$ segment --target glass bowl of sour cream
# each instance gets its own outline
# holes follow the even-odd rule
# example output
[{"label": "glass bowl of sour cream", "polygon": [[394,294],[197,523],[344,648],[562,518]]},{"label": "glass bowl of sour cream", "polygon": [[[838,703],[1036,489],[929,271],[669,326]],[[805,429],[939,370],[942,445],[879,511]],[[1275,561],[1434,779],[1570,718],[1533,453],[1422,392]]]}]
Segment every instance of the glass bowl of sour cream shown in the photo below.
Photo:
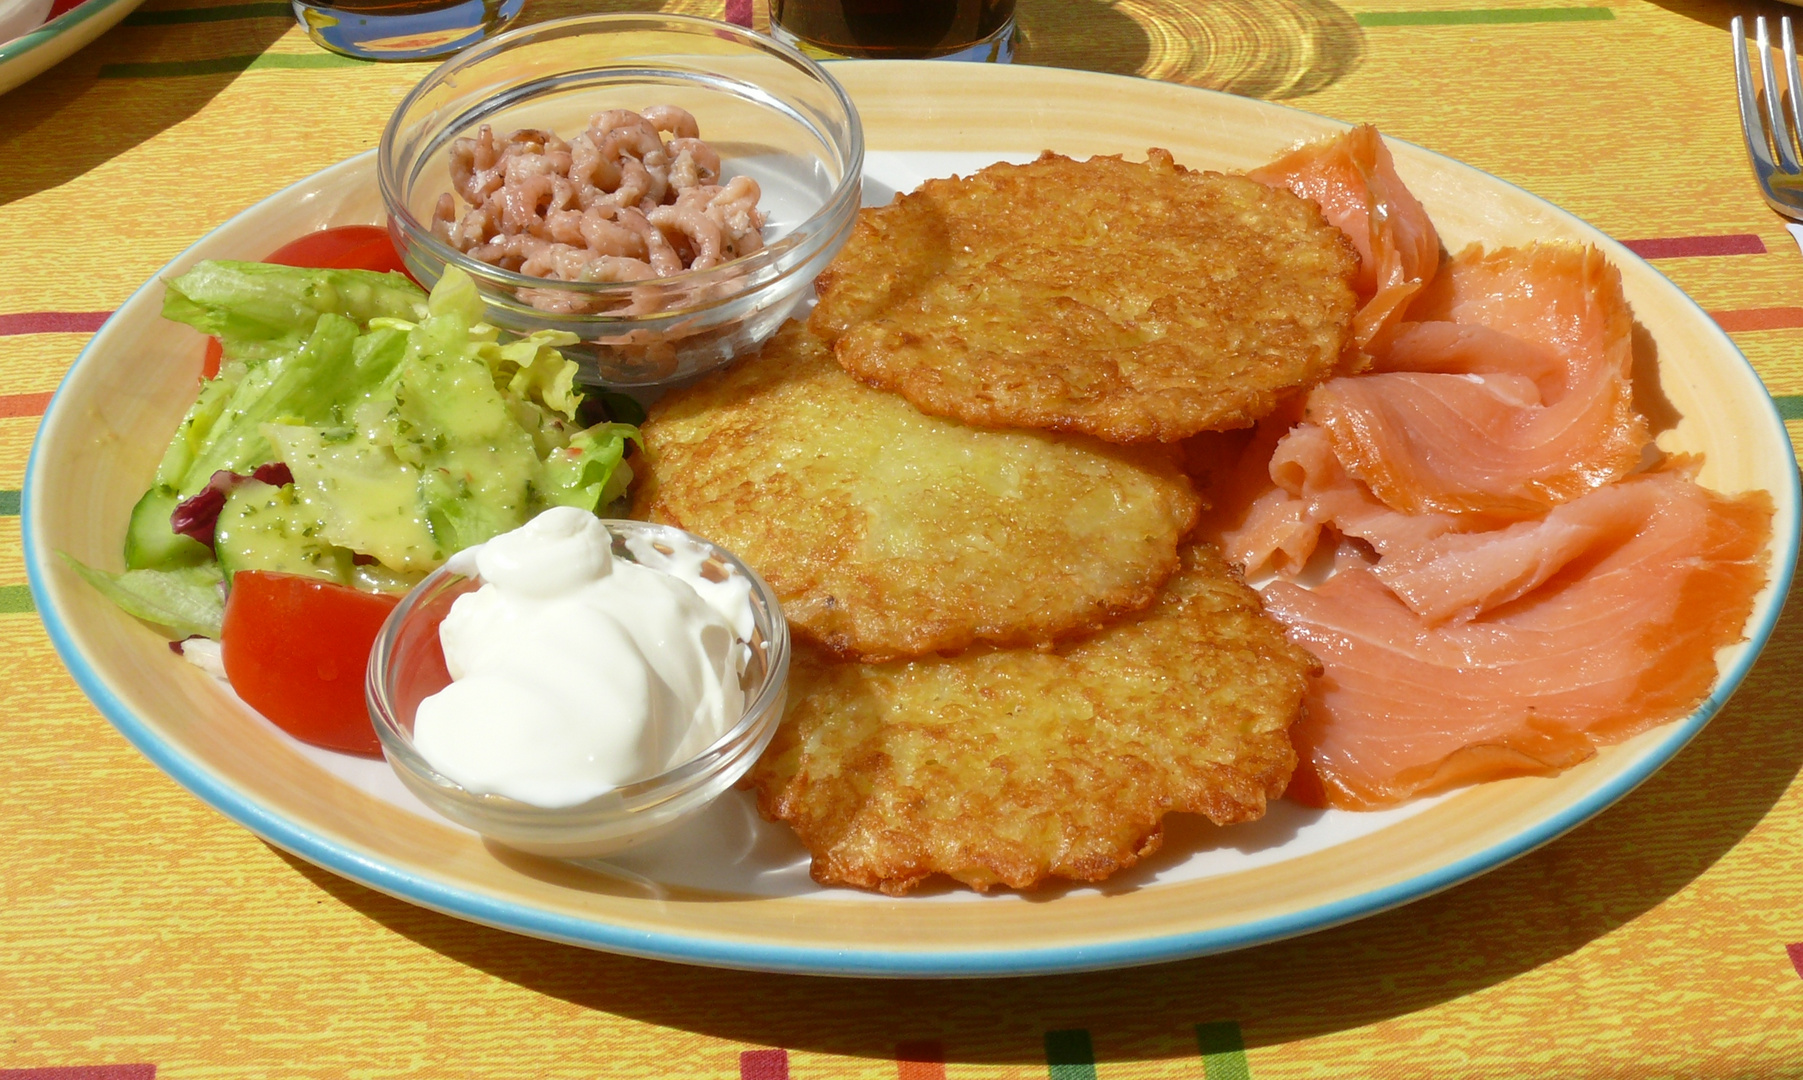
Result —
[{"label": "glass bowl of sour cream", "polygon": [[668,831],[724,793],[755,763],[778,727],[785,703],[791,645],[786,622],[770,587],[730,552],[678,528],[628,520],[604,520],[574,508],[552,508],[515,531],[459,554],[413,589],[389,616],[372,650],[366,687],[369,712],[388,761],[403,783],[437,813],[498,843],[535,854],[565,858],[597,857],[633,847]]}]

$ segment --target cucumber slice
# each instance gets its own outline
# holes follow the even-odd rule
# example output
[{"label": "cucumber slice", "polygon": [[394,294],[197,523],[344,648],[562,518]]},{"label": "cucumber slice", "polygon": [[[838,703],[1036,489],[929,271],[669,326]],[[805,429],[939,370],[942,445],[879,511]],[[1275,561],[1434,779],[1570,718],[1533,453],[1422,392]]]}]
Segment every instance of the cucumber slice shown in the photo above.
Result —
[{"label": "cucumber slice", "polygon": [[128,526],[124,554],[128,569],[171,569],[202,565],[212,561],[214,555],[203,543],[172,531],[171,514],[182,499],[173,487],[160,485],[148,490],[133,509]]},{"label": "cucumber slice", "polygon": [[351,551],[331,545],[319,536],[320,524],[309,510],[296,502],[292,486],[277,487],[254,480],[241,483],[228,497],[220,513],[215,534],[215,552],[228,578],[240,570],[261,570],[307,576],[349,585],[353,567]]}]

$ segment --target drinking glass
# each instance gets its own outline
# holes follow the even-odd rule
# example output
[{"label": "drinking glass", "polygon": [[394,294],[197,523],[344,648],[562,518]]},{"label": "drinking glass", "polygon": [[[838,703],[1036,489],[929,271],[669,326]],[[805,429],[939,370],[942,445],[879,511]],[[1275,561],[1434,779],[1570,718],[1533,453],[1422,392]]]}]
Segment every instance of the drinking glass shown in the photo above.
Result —
[{"label": "drinking glass", "polygon": [[317,45],[337,53],[366,60],[410,60],[449,55],[504,29],[521,11],[525,0],[290,0],[299,23]]},{"label": "drinking glass", "polygon": [[1015,39],[1014,0],[770,0],[771,35],[816,58],[925,58],[1009,63],[1013,59]]}]

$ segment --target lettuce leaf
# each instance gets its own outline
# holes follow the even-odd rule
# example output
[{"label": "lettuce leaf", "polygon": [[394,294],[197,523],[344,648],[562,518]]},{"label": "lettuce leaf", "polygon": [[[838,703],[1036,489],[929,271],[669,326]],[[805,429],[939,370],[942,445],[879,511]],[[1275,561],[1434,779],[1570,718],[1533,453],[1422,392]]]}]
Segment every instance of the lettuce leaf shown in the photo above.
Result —
[{"label": "lettuce leaf", "polygon": [[634,474],[624,458],[629,440],[643,445],[638,429],[626,424],[603,423],[575,433],[566,448],[552,453],[545,461],[544,499],[551,505],[574,506],[596,512],[624,494]]},{"label": "lettuce leaf", "polygon": [[89,567],[69,555],[58,552],[66,563],[127,614],[173,631],[181,638],[195,635],[216,638],[221,634],[224,612],[223,573],[216,563],[172,569],[134,569],[115,575]]},{"label": "lettuce leaf", "polygon": [[358,388],[356,347],[361,333],[356,323],[338,314],[317,315],[313,331],[296,350],[247,371],[237,382],[218,415],[193,450],[192,457],[175,486],[184,497],[203,489],[216,470],[249,473],[258,465],[274,461],[273,450],[261,430],[264,424],[279,422],[310,424],[329,420],[347,404],[348,392]]},{"label": "lettuce leaf", "polygon": [[263,429],[294,476],[295,495],[300,505],[314,520],[314,534],[334,545],[376,558],[384,565],[399,572],[432,570],[447,556],[429,528],[419,505],[420,470],[397,459],[390,449],[353,430],[322,431],[301,425],[270,425]]},{"label": "lettuce leaf", "polygon": [[373,319],[385,317],[423,318],[426,295],[403,274],[352,270],[325,270],[287,267],[263,262],[204,261],[174,280],[166,282],[163,316],[220,338],[226,357],[254,363],[286,352],[312,332],[321,314],[333,314],[364,326]]}]

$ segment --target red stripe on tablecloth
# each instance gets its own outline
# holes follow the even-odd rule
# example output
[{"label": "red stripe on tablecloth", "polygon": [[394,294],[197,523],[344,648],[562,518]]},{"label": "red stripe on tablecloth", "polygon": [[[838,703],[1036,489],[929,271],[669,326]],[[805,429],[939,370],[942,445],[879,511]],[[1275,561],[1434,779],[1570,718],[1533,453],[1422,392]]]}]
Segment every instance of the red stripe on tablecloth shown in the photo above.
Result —
[{"label": "red stripe on tablecloth", "polygon": [[1803,943],[1793,943],[1786,946],[1787,954],[1799,976],[1803,978]]},{"label": "red stripe on tablecloth", "polygon": [[155,1064],[123,1064],[117,1065],[48,1067],[17,1069],[0,1069],[0,1080],[155,1080],[156,1068]]},{"label": "red stripe on tablecloth", "polygon": [[896,1049],[898,1080],[946,1080],[945,1059],[942,1043],[934,1042],[901,1042]]},{"label": "red stripe on tablecloth", "polygon": [[1752,234],[1711,235],[1647,238],[1621,241],[1624,245],[1643,258],[1654,259],[1701,256],[1720,256],[1750,254],[1765,254],[1768,250],[1759,236]]},{"label": "red stripe on tablecloth", "polygon": [[[42,415],[53,396],[52,393],[0,395],[0,418],[5,418]],[[8,1074],[0,1070],[0,1080],[4,1080]]]},{"label": "red stripe on tablecloth", "polygon": [[785,1049],[764,1049],[741,1052],[740,1057],[740,1080],[789,1080],[788,1055]]},{"label": "red stripe on tablecloth", "polygon": [[7,314],[0,314],[0,336],[43,333],[76,332],[92,332],[97,330],[112,313],[104,312],[31,312]]},{"label": "red stripe on tablecloth", "polygon": [[753,24],[752,11],[752,0],[725,0],[725,21],[749,28]]},{"label": "red stripe on tablecloth", "polygon": [[1711,317],[1724,329],[1730,332],[1752,331],[1803,327],[1803,307],[1772,307],[1710,312]]}]

